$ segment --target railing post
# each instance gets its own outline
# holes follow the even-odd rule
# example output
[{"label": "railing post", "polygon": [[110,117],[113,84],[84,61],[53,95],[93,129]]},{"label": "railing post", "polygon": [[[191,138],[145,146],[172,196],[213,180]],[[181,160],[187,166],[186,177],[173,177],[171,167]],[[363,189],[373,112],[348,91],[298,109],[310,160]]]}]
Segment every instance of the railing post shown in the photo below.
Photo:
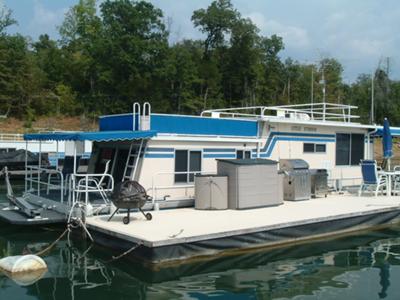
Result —
[{"label": "railing post", "polygon": [[40,196],[40,177],[41,161],[41,139],[39,142],[39,155],[38,170],[37,174],[38,176],[37,181],[38,179],[37,185],[38,183],[38,188],[37,195]]},{"label": "railing post", "polygon": [[27,174],[28,170],[28,166],[27,168],[28,162],[27,164],[27,159],[28,153],[27,155],[28,147],[28,141],[26,141],[25,144],[25,194],[27,191],[28,186],[27,184],[28,172]]},{"label": "railing post", "polygon": [[348,110],[348,122],[351,122],[351,108],[349,105]]},{"label": "railing post", "polygon": [[89,197],[88,194],[89,196],[88,189],[88,177],[86,174],[85,179],[85,204],[87,205],[89,200],[88,197]]},{"label": "railing post", "polygon": [[61,203],[65,202],[64,201],[64,193],[63,189],[64,185],[64,177],[62,173],[60,171],[61,183]]},{"label": "railing post", "polygon": [[[137,102],[136,101],[133,105],[133,120],[132,127],[133,125],[132,131],[135,131],[137,126],[139,131],[140,129],[140,119],[141,113],[140,104]],[[138,115],[137,123],[136,121],[136,115]]]}]

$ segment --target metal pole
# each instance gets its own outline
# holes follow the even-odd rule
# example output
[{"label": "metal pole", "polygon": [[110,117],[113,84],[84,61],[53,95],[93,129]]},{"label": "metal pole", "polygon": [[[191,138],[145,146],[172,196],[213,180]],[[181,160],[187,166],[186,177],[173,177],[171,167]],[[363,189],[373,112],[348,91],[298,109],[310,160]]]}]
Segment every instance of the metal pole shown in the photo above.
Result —
[{"label": "metal pole", "polygon": [[314,95],[313,97],[314,91],[314,67],[315,66],[311,65],[311,117],[313,120],[313,109]]},{"label": "metal pole", "polygon": [[59,161],[59,143],[60,142],[56,141],[56,170],[58,170],[59,164],[58,159]]},{"label": "metal pole", "polygon": [[371,76],[371,117],[370,115],[371,119],[371,124],[374,124],[374,79],[375,75],[374,72]]},{"label": "metal pole", "polygon": [[28,188],[27,183],[28,173],[27,175],[28,170],[27,166],[28,164],[27,159],[28,161],[28,141],[26,141],[25,146],[25,193],[26,193]]},{"label": "metal pole", "polygon": [[37,195],[40,196],[40,177],[41,161],[42,158],[41,153],[41,141],[39,141],[39,155],[38,172],[38,181],[37,179],[38,188]]},{"label": "metal pole", "polygon": [[73,200],[73,204],[75,204],[75,177],[77,165],[76,155],[77,153],[76,141],[74,141],[74,162],[73,166],[72,183],[72,190]]}]

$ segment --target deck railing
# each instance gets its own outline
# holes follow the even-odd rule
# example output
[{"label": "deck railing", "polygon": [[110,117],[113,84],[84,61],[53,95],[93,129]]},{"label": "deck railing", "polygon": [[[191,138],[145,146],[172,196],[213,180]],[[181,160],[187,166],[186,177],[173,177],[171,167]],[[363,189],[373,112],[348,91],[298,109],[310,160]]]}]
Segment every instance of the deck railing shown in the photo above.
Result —
[{"label": "deck railing", "polygon": [[300,104],[277,106],[255,106],[247,107],[229,108],[206,110],[201,113],[201,116],[236,118],[253,119],[263,119],[270,118],[291,119],[307,121],[311,120],[324,121],[337,121],[349,123],[360,118],[358,115],[353,115],[351,111],[359,107],[350,105],[330,103],[310,103],[308,104]]},{"label": "deck railing", "polygon": [[[29,183],[29,190],[32,192],[36,192],[39,197],[41,193],[41,187],[46,185],[46,194],[50,194],[49,193],[51,186],[60,190],[60,200],[62,204],[64,201],[64,177],[61,171],[56,169],[50,169],[31,165],[27,165],[26,168],[27,173],[26,176],[26,182]],[[51,183],[52,174],[53,175],[59,176],[59,183]],[[46,178],[42,181],[43,176]],[[36,188],[33,186],[36,185]]]},{"label": "deck railing", "polygon": [[0,136],[0,141],[24,141],[23,134],[15,134],[1,133]]}]

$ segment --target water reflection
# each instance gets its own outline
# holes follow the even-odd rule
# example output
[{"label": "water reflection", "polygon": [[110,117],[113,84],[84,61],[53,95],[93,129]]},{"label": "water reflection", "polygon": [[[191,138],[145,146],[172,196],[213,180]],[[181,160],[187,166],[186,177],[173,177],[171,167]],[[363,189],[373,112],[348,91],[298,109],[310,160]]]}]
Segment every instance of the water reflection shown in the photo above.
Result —
[{"label": "water reflection", "polygon": [[[312,298],[335,299],[340,295],[345,298],[366,298],[373,299],[396,298],[399,292],[395,285],[400,278],[399,264],[400,260],[400,227],[355,235],[329,241],[323,241],[266,251],[259,251],[228,257],[220,257],[213,260],[169,267],[151,271],[139,264],[125,259],[109,264],[104,262],[112,256],[107,250],[86,244],[61,242],[45,259],[49,269],[42,279],[29,286],[20,286],[9,278],[4,276],[0,277],[0,299],[11,299],[172,299],[189,298],[200,299],[210,296],[230,299],[241,298],[273,299],[278,298]],[[0,234],[0,252],[2,256],[20,254],[27,249],[39,249],[51,242],[62,232],[62,228],[56,229],[29,229],[16,227],[12,229],[1,223]]]}]

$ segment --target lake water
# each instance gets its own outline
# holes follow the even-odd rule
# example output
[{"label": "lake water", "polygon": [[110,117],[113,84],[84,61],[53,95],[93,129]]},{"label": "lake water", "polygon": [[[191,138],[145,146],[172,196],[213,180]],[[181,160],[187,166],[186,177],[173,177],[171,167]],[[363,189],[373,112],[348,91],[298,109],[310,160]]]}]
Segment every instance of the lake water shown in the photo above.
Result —
[{"label": "lake water", "polygon": [[[226,257],[156,270],[149,270],[138,264],[125,259],[109,263],[111,255],[106,249],[81,242],[62,240],[44,259],[48,265],[48,271],[43,277],[34,283],[24,286],[5,276],[0,274],[0,298],[9,300],[40,299],[62,300],[67,299],[83,300],[96,299],[205,299],[209,297],[213,299],[400,299],[400,226],[394,226],[385,230],[365,232],[332,240],[320,241],[291,247],[247,253],[239,256]],[[0,222],[0,257],[21,254],[29,249],[33,252],[56,239],[64,229],[51,227],[31,228],[11,226]],[[4,187],[0,192],[4,202]]]}]

